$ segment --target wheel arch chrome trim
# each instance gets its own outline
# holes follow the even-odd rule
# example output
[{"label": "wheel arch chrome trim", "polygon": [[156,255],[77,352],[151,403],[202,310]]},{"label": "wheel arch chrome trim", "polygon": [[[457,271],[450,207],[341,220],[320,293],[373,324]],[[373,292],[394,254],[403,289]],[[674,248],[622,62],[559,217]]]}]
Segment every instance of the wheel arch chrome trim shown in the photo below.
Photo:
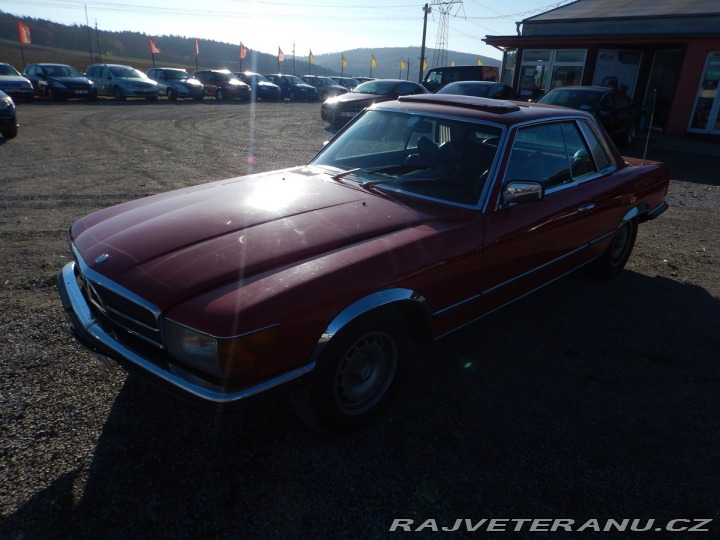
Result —
[{"label": "wheel arch chrome trim", "polygon": [[360,317],[376,309],[407,302],[415,303],[430,321],[432,314],[428,302],[419,292],[404,288],[393,288],[375,292],[355,301],[338,313],[328,325],[320,337],[311,357],[311,362],[316,362],[325,347],[338,332]]}]

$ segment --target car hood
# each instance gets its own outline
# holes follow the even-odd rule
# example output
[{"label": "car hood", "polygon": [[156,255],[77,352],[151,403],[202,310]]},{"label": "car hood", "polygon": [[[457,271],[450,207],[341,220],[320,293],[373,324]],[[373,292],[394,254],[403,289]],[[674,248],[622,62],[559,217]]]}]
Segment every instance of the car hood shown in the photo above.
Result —
[{"label": "car hood", "polygon": [[333,180],[319,169],[302,167],[230,179],[149,197],[99,211],[77,221],[70,229],[70,237],[83,260],[89,267],[122,286],[142,296],[164,310],[179,302],[215,288],[296,264],[428,220],[429,215],[363,190]]},{"label": "car hood", "polygon": [[62,83],[79,84],[89,84],[89,80],[85,77],[63,76],[54,76],[48,78]]},{"label": "car hood", "polygon": [[376,102],[389,101],[396,99],[392,96],[362,93],[349,92],[340,95],[332,99],[331,103],[342,106],[344,105],[353,106],[366,106]]},{"label": "car hood", "polygon": [[142,84],[146,84],[152,86],[156,86],[157,82],[151,79],[146,79],[135,77],[115,77],[116,80],[121,81],[138,84],[138,83]]},{"label": "car hood", "polygon": [[31,83],[28,79],[22,76],[10,75],[0,75],[0,83],[9,83],[7,82],[16,83]]},{"label": "car hood", "polygon": [[303,89],[307,91],[316,91],[316,89],[314,86],[304,83],[300,83],[302,84],[296,84],[291,86],[294,88]]}]

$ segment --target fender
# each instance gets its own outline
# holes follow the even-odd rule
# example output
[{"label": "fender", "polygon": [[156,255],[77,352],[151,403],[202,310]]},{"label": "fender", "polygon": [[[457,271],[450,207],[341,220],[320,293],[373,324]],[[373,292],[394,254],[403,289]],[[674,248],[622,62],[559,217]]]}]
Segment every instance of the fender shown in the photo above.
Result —
[{"label": "fender", "polygon": [[431,316],[431,310],[425,298],[418,292],[403,288],[394,288],[375,292],[352,303],[335,316],[321,336],[311,357],[311,362],[317,362],[324,348],[336,334],[357,318],[375,309],[393,304],[408,302],[414,302],[418,305],[429,320]]}]

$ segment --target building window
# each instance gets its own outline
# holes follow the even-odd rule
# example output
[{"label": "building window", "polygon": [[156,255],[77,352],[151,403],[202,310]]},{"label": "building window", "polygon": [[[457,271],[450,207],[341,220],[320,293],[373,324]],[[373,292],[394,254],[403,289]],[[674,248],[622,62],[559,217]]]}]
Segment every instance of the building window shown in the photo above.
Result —
[{"label": "building window", "polygon": [[523,98],[534,100],[541,95],[551,89],[561,86],[581,85],[587,50],[525,50],[523,56],[518,91]]},{"label": "building window", "polygon": [[600,49],[598,53],[596,66],[592,84],[595,85],[612,87],[625,92],[631,97],[633,96],[643,52],[637,51],[616,50],[608,49]]},{"label": "building window", "polygon": [[499,82],[512,86],[515,73],[517,54],[517,49],[505,50],[503,57],[501,78]]},{"label": "building window", "polygon": [[720,134],[720,96],[718,90],[720,79],[720,52],[709,53],[706,63],[704,72],[696,98],[695,106],[688,131],[706,133]]}]

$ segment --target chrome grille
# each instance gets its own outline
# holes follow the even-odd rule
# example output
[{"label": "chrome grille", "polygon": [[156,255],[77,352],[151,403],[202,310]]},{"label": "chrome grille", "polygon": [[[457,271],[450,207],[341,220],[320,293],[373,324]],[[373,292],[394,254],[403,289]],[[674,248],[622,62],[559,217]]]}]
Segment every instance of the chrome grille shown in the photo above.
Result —
[{"label": "chrome grille", "polygon": [[159,348],[164,350],[159,321],[159,311],[147,304],[132,298],[132,294],[99,275],[95,279],[94,272],[80,269],[76,266],[76,274],[79,285],[93,314],[99,321],[113,330],[118,338],[124,333],[141,339]]}]

